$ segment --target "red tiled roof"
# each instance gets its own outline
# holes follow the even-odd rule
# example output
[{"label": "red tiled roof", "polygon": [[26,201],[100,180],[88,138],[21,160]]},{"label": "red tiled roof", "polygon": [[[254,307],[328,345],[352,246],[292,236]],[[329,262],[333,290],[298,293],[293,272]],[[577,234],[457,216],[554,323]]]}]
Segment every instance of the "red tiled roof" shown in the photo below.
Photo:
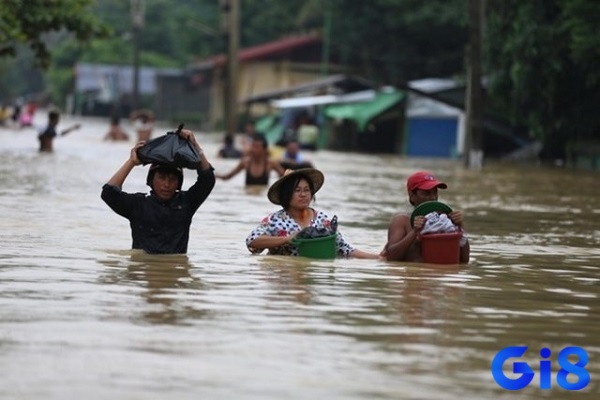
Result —
[{"label": "red tiled roof", "polygon": [[[286,53],[291,50],[303,47],[311,44],[320,43],[322,39],[320,34],[310,34],[306,35],[289,37],[255,46],[243,49],[238,52],[238,61],[245,61],[254,60]],[[215,66],[221,66],[225,65],[227,58],[226,54],[219,54],[210,59]]]}]

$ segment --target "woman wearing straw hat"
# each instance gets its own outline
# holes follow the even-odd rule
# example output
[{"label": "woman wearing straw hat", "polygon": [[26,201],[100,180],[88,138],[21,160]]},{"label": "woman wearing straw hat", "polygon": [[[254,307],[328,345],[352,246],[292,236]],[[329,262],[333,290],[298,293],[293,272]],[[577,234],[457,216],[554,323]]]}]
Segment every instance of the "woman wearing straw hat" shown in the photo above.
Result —
[{"label": "woman wearing straw hat", "polygon": [[[298,248],[292,243],[292,239],[304,228],[310,227],[321,228],[329,228],[333,220],[327,214],[310,206],[316,192],[323,186],[324,176],[319,170],[312,168],[305,168],[292,171],[288,169],[284,175],[271,186],[268,191],[268,200],[277,205],[282,205],[282,209],[265,217],[257,227],[246,238],[247,247],[253,253],[259,254],[265,249],[269,249],[269,254],[298,256]],[[336,232],[336,248],[338,256],[348,257],[378,259],[379,255],[359,250],[347,243],[339,232]]]}]

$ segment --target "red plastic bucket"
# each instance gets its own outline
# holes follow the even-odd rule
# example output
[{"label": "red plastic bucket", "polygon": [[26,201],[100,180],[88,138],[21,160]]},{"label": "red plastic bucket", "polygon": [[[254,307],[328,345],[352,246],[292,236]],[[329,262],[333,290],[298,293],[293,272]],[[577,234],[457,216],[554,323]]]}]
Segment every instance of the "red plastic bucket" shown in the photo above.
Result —
[{"label": "red plastic bucket", "polygon": [[423,261],[426,263],[441,264],[459,264],[460,260],[460,239],[463,233],[459,232],[451,232],[447,233],[428,234],[420,236],[421,242],[421,248]]}]

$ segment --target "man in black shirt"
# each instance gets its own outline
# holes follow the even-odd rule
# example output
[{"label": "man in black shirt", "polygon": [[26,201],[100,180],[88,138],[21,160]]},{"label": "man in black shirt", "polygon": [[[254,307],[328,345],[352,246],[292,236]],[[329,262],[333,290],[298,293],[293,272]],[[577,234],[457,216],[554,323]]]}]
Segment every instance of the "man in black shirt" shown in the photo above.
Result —
[{"label": "man in black shirt", "polygon": [[190,141],[200,156],[201,165],[197,172],[197,181],[186,191],[182,191],[183,173],[181,169],[169,166],[153,164],[148,172],[147,183],[152,189],[150,194],[139,193],[131,194],[122,191],[122,185],[133,168],[141,164],[136,151],[146,143],[142,141],[136,144],[131,150],[129,158],[109,180],[103,187],[101,197],[116,213],[129,220],[132,234],[132,248],[155,254],[186,253],[189,239],[189,231],[193,215],[211,192],[215,183],[215,176],[212,168],[191,131],[187,130],[182,130],[179,136]]}]

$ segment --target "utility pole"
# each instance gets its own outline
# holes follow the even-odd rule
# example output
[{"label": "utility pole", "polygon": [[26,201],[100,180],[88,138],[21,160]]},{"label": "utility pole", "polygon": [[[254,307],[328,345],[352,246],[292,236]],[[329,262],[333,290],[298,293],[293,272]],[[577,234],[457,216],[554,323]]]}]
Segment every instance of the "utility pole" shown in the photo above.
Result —
[{"label": "utility pole", "polygon": [[139,53],[139,37],[144,24],[144,17],[145,5],[144,0],[131,0],[132,33],[133,55],[133,77],[132,100],[132,110],[139,108],[139,72],[140,68]]},{"label": "utility pole", "polygon": [[469,59],[467,93],[466,99],[467,121],[465,144],[465,152],[464,157],[466,166],[472,169],[481,169],[483,162],[483,89],[481,83],[482,72],[481,59],[482,35],[482,25],[484,5],[483,4],[484,0],[469,0]]},{"label": "utility pole", "polygon": [[225,70],[224,91],[223,95],[224,105],[224,126],[226,135],[232,136],[236,133],[237,129],[238,97],[238,60],[237,56],[239,45],[239,34],[240,4],[240,0],[221,0],[222,21],[222,25],[225,42],[227,45],[227,62]]},{"label": "utility pole", "polygon": [[325,8],[324,14],[324,18],[323,41],[322,45],[321,68],[321,75],[325,76],[329,74],[329,65],[330,49],[331,41],[332,19],[332,12],[329,4],[324,4]]}]

